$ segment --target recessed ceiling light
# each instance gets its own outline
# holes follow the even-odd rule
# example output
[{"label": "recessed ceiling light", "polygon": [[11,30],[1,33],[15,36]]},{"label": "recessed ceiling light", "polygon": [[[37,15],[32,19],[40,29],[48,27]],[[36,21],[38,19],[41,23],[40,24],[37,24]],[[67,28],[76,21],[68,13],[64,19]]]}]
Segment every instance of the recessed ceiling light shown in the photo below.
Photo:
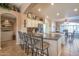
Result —
[{"label": "recessed ceiling light", "polygon": [[38,9],[39,13],[41,10],[39,7]]},{"label": "recessed ceiling light", "polygon": [[78,11],[77,7],[76,9],[75,7],[74,11]]},{"label": "recessed ceiling light", "polygon": [[55,14],[58,16],[61,14],[59,13]]},{"label": "recessed ceiling light", "polygon": [[51,5],[54,5],[54,3],[51,3]]}]

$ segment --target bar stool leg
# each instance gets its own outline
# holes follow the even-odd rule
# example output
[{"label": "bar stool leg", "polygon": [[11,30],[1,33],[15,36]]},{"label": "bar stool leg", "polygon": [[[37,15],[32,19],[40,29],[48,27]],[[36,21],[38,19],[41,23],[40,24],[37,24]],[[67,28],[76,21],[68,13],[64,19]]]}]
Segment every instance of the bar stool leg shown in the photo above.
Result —
[{"label": "bar stool leg", "polygon": [[31,50],[32,50],[32,55],[33,57],[35,53],[34,48],[33,46]]},{"label": "bar stool leg", "polygon": [[49,52],[47,47],[47,56],[49,56]]},{"label": "bar stool leg", "polygon": [[24,46],[25,52],[26,53],[28,52],[26,52],[28,47],[27,46],[27,41]]},{"label": "bar stool leg", "polygon": [[42,56],[43,56],[43,51],[41,49],[39,55]]},{"label": "bar stool leg", "polygon": [[27,53],[27,46],[25,46],[25,53]]},{"label": "bar stool leg", "polygon": [[25,48],[25,53],[28,53],[26,51],[28,50]]},{"label": "bar stool leg", "polygon": [[34,55],[34,51],[32,47],[32,57]]},{"label": "bar stool leg", "polygon": [[29,55],[29,47],[27,47],[27,55]]},{"label": "bar stool leg", "polygon": [[36,49],[35,57],[36,56],[38,55],[38,49]]},{"label": "bar stool leg", "polygon": [[21,44],[21,48],[23,51],[23,44]]}]

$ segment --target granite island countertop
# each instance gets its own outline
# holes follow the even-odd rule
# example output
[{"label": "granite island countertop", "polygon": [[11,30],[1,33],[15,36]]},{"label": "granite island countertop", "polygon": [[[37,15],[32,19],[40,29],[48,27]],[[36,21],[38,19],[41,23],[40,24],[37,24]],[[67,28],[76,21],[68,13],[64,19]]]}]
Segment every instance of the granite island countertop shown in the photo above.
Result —
[{"label": "granite island countertop", "polygon": [[36,34],[36,36],[43,35],[43,39],[50,40],[58,40],[62,35],[62,33],[49,33],[51,34],[47,33],[40,33]]}]

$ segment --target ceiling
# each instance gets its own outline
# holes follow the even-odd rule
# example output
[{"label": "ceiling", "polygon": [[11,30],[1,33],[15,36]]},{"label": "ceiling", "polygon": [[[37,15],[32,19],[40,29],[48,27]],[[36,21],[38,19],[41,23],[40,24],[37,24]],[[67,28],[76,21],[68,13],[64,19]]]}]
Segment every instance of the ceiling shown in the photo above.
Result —
[{"label": "ceiling", "polygon": [[22,13],[24,13],[26,9],[27,9],[30,4],[31,3],[11,3],[11,5],[15,5],[18,9],[19,8]]},{"label": "ceiling", "polygon": [[12,3],[12,5],[14,5],[19,8],[24,4],[22,3]]},{"label": "ceiling", "polygon": [[[50,19],[54,21],[55,20],[59,21],[61,19],[67,17],[65,18],[75,16],[79,16],[79,11],[75,12],[74,9],[75,8],[79,9],[79,3],[54,3],[54,5],[52,5],[49,3],[40,3],[36,4],[31,4],[30,7],[29,6],[27,10],[29,10],[34,13],[42,16],[45,18],[48,16],[48,19]],[[55,14],[60,13],[60,15],[58,16]],[[38,10],[40,7],[41,11],[39,12]]]},{"label": "ceiling", "polygon": [[[47,20],[48,19],[51,19],[52,21],[56,21],[54,20],[59,21],[64,18],[76,16],[79,16],[79,10],[76,12],[74,11],[74,7],[75,8],[79,9],[79,4],[79,3],[54,3],[54,5],[52,5],[49,3],[13,3],[13,5],[18,6],[16,7],[20,8],[20,10],[26,14],[27,11],[31,11],[31,12],[36,14],[41,17],[46,18],[48,16]],[[41,11],[38,11],[39,7]],[[57,13],[61,14],[57,16]],[[79,17],[77,17],[78,20],[79,18]],[[75,19],[76,19],[76,18],[75,18]]]}]

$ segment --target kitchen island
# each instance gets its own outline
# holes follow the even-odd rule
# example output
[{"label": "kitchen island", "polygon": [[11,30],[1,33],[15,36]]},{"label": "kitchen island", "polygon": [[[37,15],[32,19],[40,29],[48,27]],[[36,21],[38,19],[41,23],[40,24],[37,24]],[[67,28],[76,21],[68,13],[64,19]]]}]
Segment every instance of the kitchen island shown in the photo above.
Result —
[{"label": "kitchen island", "polygon": [[62,51],[61,45],[64,44],[64,35],[61,33],[53,33],[49,34],[45,33],[41,33],[43,36],[43,41],[45,41],[49,43],[49,55],[52,56],[56,56],[61,55],[61,51],[62,53],[61,49]]}]

